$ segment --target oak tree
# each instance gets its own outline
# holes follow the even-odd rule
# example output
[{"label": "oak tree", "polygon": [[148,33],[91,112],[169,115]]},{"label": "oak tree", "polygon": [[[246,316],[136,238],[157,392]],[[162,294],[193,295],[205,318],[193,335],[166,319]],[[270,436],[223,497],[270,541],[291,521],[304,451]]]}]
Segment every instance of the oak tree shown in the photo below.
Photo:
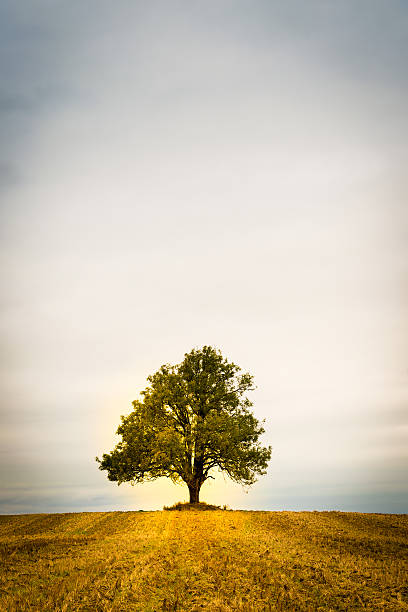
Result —
[{"label": "oak tree", "polygon": [[250,410],[252,404],[246,396],[247,391],[253,390],[253,377],[248,373],[242,373],[238,366],[224,358],[219,351],[208,345],[185,354],[183,362],[176,365],[164,365],[154,374],[148,377],[149,386],[141,393],[141,399],[133,401],[133,411],[122,418],[117,433],[122,438],[111,453],[103,455],[98,468],[107,471],[108,479],[119,484],[125,482],[140,483],[165,476],[176,482],[183,481],[188,486],[191,504],[199,502],[200,487],[217,469],[227,474],[233,481],[246,485],[254,484],[257,476],[265,473],[271,454],[271,447],[262,447],[258,441],[264,429]]}]

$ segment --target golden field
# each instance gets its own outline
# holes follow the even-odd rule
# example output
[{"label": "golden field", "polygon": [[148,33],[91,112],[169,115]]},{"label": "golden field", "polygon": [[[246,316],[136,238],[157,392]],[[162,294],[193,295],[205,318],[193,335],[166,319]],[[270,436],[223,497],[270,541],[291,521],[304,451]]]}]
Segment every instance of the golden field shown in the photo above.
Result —
[{"label": "golden field", "polygon": [[73,611],[163,611],[360,610],[408,611],[408,516],[324,512],[162,511],[158,512],[117,512],[0,516],[0,611],[44,610]]}]

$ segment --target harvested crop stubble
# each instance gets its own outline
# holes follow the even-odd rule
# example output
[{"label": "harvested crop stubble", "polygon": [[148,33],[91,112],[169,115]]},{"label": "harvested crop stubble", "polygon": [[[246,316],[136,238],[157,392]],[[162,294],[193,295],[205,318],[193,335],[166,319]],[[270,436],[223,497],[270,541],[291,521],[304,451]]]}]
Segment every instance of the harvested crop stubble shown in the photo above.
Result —
[{"label": "harvested crop stubble", "polygon": [[170,512],[125,512],[46,515],[0,516],[0,610],[122,611],[195,610],[219,611],[304,610],[408,610],[408,516],[323,512],[305,512],[177,511]]}]

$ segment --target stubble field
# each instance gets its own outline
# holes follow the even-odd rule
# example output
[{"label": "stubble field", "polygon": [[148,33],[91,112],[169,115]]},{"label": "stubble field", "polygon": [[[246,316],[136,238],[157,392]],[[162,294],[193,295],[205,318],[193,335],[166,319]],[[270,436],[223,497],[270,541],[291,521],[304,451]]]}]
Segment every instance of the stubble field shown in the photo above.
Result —
[{"label": "stubble field", "polygon": [[163,611],[360,610],[408,611],[408,516],[321,512],[246,512],[240,511],[128,512],[0,516],[0,611],[44,610],[61,611]]}]

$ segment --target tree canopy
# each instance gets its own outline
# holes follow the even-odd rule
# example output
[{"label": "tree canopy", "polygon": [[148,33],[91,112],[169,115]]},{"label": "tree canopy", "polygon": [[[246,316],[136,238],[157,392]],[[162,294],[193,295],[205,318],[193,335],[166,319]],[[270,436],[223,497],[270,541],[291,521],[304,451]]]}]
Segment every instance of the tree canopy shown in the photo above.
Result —
[{"label": "tree canopy", "polygon": [[224,472],[234,481],[246,485],[252,485],[259,475],[265,474],[271,451],[271,447],[262,447],[258,440],[265,430],[250,410],[252,404],[246,396],[247,391],[253,390],[253,377],[248,373],[242,373],[238,366],[224,358],[219,351],[208,345],[185,354],[183,362],[176,365],[165,364],[154,374],[148,377],[149,386],[140,394],[142,399],[133,401],[133,410],[129,415],[121,417],[121,423],[117,430],[122,439],[110,454],[103,454],[101,461],[98,457],[99,469],[107,471],[108,479],[119,484],[125,482],[140,483],[166,476],[174,482],[184,481],[188,487],[192,504],[198,501],[201,487],[215,469]]}]

